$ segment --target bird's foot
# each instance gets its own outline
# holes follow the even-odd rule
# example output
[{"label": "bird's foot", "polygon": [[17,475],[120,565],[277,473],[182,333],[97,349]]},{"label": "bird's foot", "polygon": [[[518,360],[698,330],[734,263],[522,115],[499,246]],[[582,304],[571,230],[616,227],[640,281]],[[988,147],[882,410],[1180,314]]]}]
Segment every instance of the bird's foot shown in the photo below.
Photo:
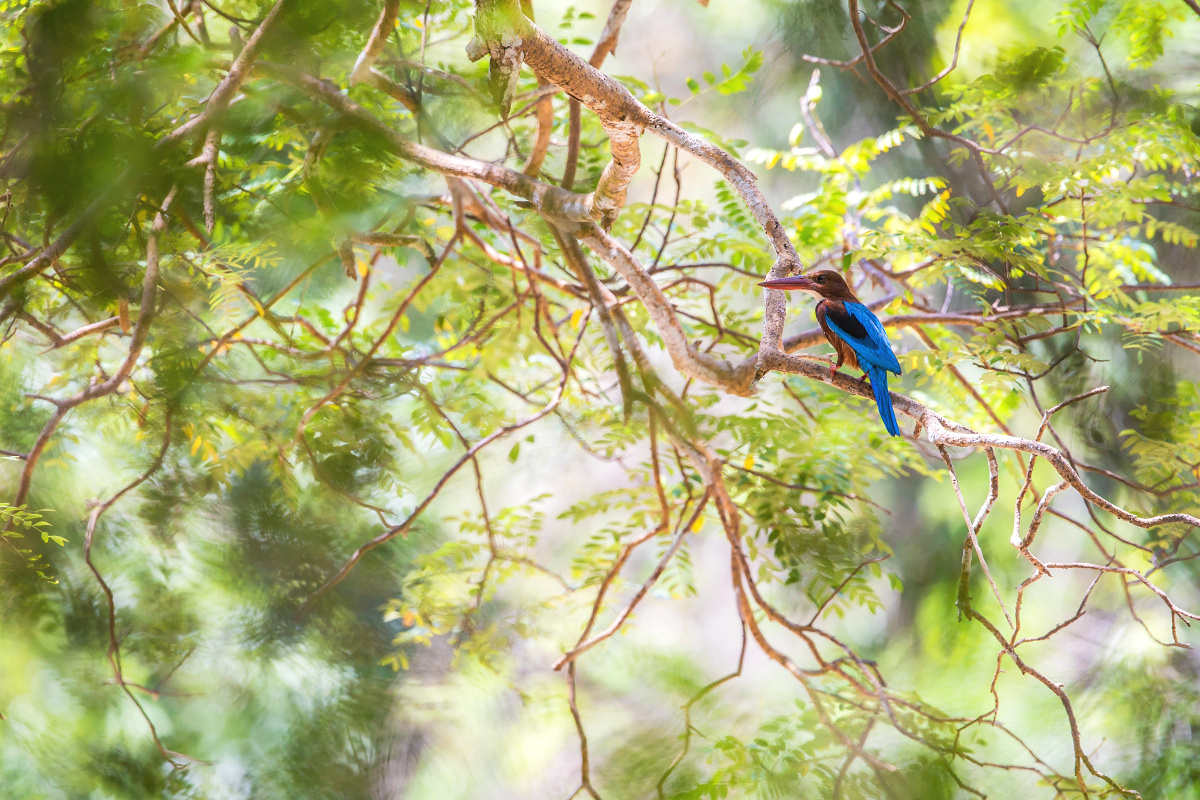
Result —
[{"label": "bird's foot", "polygon": [[868,376],[865,372],[857,381],[860,386],[865,384],[868,380]]}]

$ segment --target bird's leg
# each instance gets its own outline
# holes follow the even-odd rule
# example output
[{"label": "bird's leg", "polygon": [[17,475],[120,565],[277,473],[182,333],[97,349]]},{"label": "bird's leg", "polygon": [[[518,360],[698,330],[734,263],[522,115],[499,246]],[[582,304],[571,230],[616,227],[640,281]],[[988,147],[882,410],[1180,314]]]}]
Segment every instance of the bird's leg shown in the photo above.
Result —
[{"label": "bird's leg", "polygon": [[860,386],[864,384],[868,379],[868,374],[864,371],[863,375],[856,381]]}]

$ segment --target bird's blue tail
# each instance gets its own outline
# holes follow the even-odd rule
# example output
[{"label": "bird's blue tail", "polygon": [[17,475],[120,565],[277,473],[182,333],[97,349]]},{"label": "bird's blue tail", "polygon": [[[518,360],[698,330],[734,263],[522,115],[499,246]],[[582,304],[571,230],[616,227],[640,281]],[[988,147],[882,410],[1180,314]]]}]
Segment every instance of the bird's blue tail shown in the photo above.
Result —
[{"label": "bird's blue tail", "polygon": [[887,372],[883,368],[870,366],[867,371],[881,419],[890,435],[895,436],[901,436],[900,429],[894,411],[888,388]]}]

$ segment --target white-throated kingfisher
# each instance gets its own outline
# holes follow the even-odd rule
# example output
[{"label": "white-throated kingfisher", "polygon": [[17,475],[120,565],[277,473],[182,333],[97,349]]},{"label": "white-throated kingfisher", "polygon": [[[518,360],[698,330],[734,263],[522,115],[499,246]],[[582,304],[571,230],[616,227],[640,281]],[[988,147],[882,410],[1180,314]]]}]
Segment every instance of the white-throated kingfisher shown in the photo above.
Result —
[{"label": "white-throated kingfisher", "polygon": [[888,432],[893,436],[901,436],[889,393],[887,373],[901,374],[900,366],[880,321],[856,296],[841,274],[831,270],[820,270],[813,273],[760,282],[759,286],[772,289],[802,291],[820,298],[815,310],[816,318],[823,333],[837,353],[836,363],[831,370],[831,378],[842,365],[863,370],[863,379],[869,378],[880,416]]}]

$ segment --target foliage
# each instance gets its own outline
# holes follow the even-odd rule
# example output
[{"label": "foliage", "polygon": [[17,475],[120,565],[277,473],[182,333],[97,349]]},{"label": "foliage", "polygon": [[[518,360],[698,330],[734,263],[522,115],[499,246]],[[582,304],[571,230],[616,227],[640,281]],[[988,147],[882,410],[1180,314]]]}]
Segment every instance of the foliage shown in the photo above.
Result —
[{"label": "foliage", "polygon": [[[978,502],[989,482],[983,456],[885,435],[870,400],[806,375],[764,375],[745,393],[672,369],[669,333],[634,284],[546,206],[414,155],[419,146],[556,187],[576,152],[575,193],[604,195],[619,144],[591,108],[573,133],[567,95],[534,96],[545,80],[523,68],[509,119],[499,120],[486,64],[467,61],[473,3],[402,4],[367,79],[353,79],[380,4],[217,3],[0,2],[0,298],[4,328],[0,447],[20,457],[5,463],[0,782],[26,797],[476,796],[487,793],[679,797],[1071,796],[1194,791],[1195,744],[1166,723],[1196,726],[1195,663],[1146,641],[1183,645],[1195,605],[1195,532],[1184,523],[1140,528],[1059,499],[1024,567],[1000,536],[1033,537],[1059,474],[1017,452],[999,452],[1003,511],[964,542],[956,489]],[[1067,2],[1047,24],[1059,43],[1005,48],[983,74],[955,72],[886,112],[895,123],[871,131],[825,128],[823,111],[843,102],[810,69],[788,145],[737,139],[713,109],[751,109],[762,90],[793,85],[793,66],[741,41],[718,66],[697,47],[679,74],[619,78],[639,102],[750,165],[780,197],[779,219],[804,266],[841,269],[887,322],[905,374],[895,389],[973,430],[1036,438],[1046,410],[1104,383],[1112,390],[1065,408],[1048,429],[1056,446],[1102,496],[1140,516],[1195,512],[1200,473],[1200,295],[1194,291],[1200,160],[1196,96],[1168,88],[1173,60],[1194,52],[1196,22],[1179,3]],[[777,263],[743,193],[679,149],[644,135],[642,176],[608,232],[662,289],[690,347],[733,364],[757,358],[765,316],[756,285]],[[539,25],[586,57],[607,10],[534,5]],[[1070,624],[1114,645],[1062,664],[1037,646]],[[828,366],[804,302],[794,348]],[[911,87],[921,86],[939,62],[912,53]],[[962,568],[987,555],[990,576]],[[218,105],[241,64],[244,81]]]}]

